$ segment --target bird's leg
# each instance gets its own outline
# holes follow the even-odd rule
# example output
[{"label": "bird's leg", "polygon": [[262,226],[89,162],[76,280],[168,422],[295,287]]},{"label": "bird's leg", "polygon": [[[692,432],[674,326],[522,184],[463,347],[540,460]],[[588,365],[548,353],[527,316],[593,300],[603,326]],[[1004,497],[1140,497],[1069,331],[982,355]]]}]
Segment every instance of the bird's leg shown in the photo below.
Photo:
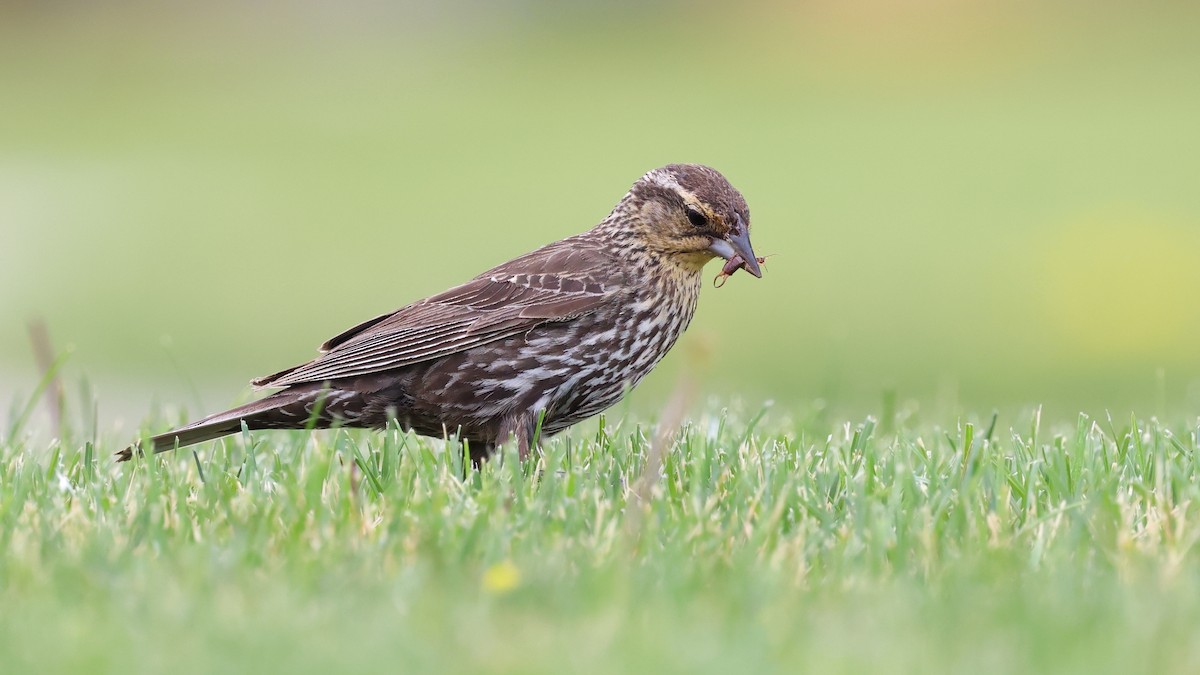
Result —
[{"label": "bird's leg", "polygon": [[481,443],[471,443],[469,448],[471,467],[478,470],[482,467],[482,463],[495,451],[497,445]]},{"label": "bird's leg", "polygon": [[529,422],[532,418],[528,413],[508,416],[503,419],[494,443],[474,443],[470,445],[470,458],[472,467],[479,470],[483,462],[495,454],[501,444],[514,439],[517,444],[520,461],[526,460],[529,454],[531,438],[533,434],[534,427]]},{"label": "bird's leg", "polygon": [[524,411],[518,414],[506,416],[500,426],[496,442],[501,443],[514,438],[517,444],[519,457],[522,462],[528,459],[533,435],[536,427],[537,415],[530,411]]}]

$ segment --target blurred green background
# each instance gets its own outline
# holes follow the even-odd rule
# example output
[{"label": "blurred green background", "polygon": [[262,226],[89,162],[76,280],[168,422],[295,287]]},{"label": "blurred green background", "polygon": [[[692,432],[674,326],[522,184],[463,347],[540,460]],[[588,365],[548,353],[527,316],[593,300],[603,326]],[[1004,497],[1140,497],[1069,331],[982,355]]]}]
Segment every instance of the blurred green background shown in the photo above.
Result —
[{"label": "blurred green background", "polygon": [[5,3],[0,13],[0,393],[7,399],[32,391],[37,378],[25,325],[43,316],[58,347],[73,349],[66,374],[95,380],[108,418],[143,415],[151,401],[215,409],[244,394],[247,379],[308,359],[320,342],[354,323],[445,288],[505,259],[594,225],[645,170],[670,162],[703,162],[722,170],[749,200],[759,254],[776,254],[763,281],[739,274],[720,290],[708,288],[686,341],[634,397],[633,405],[653,410],[681,368],[699,368],[706,393],[791,404],[816,398],[869,411],[891,390],[902,400],[979,410],[1045,403],[1059,412],[1200,409],[1200,44],[1195,3],[773,2],[426,2],[399,3]]}]

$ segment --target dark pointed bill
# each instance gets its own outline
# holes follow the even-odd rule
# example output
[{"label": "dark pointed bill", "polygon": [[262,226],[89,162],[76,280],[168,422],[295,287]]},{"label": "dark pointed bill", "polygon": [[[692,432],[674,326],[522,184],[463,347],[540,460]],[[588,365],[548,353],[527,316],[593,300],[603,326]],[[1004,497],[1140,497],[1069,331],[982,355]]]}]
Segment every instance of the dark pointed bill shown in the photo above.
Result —
[{"label": "dark pointed bill", "polygon": [[736,226],[722,239],[714,239],[710,245],[709,250],[724,259],[732,262],[735,257],[740,261],[732,266],[727,264],[724,272],[730,274],[740,268],[744,269],[757,278],[761,278],[762,274],[758,260],[754,253],[750,242],[748,228],[739,218]]}]

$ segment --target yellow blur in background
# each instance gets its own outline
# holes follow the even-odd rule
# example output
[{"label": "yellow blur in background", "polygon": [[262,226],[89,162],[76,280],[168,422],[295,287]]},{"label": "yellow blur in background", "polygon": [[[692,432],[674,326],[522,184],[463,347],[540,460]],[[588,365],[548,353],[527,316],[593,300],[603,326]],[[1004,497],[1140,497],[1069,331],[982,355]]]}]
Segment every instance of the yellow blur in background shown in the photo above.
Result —
[{"label": "yellow blur in background", "polygon": [[[6,400],[31,392],[38,378],[24,324],[43,316],[58,347],[72,349],[66,377],[86,376],[99,384],[102,406],[136,417],[153,401],[213,410],[245,394],[244,381],[312,357],[316,345],[350,325],[465,280],[481,270],[597,223],[643,171],[669,162],[702,162],[723,171],[750,202],[755,248],[772,257],[764,280],[738,274],[721,289],[707,288],[688,339],[712,348],[700,378],[709,394],[792,404],[817,398],[869,411],[887,391],[908,399],[984,409],[1047,404],[1062,412],[1200,408],[1200,76],[1199,13],[1186,3],[766,2],[733,3],[429,2],[394,5],[331,3],[46,3],[6,4],[0,11],[0,391]],[[632,406],[654,409],[680,369],[699,367],[678,349],[635,395]]]}]

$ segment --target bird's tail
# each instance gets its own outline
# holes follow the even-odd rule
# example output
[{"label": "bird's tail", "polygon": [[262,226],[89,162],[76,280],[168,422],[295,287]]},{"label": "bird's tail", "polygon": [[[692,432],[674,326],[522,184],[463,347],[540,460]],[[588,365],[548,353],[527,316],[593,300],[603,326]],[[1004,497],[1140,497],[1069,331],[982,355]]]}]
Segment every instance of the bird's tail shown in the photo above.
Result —
[{"label": "bird's tail", "polygon": [[322,408],[327,390],[307,387],[293,387],[235,408],[208,416],[196,422],[153,437],[144,444],[135,444],[116,453],[117,462],[129,461],[135,453],[141,453],[148,450],[155,454],[240,432],[244,422],[249,430],[272,429],[301,429],[310,425],[314,428],[328,428],[334,417]]}]

